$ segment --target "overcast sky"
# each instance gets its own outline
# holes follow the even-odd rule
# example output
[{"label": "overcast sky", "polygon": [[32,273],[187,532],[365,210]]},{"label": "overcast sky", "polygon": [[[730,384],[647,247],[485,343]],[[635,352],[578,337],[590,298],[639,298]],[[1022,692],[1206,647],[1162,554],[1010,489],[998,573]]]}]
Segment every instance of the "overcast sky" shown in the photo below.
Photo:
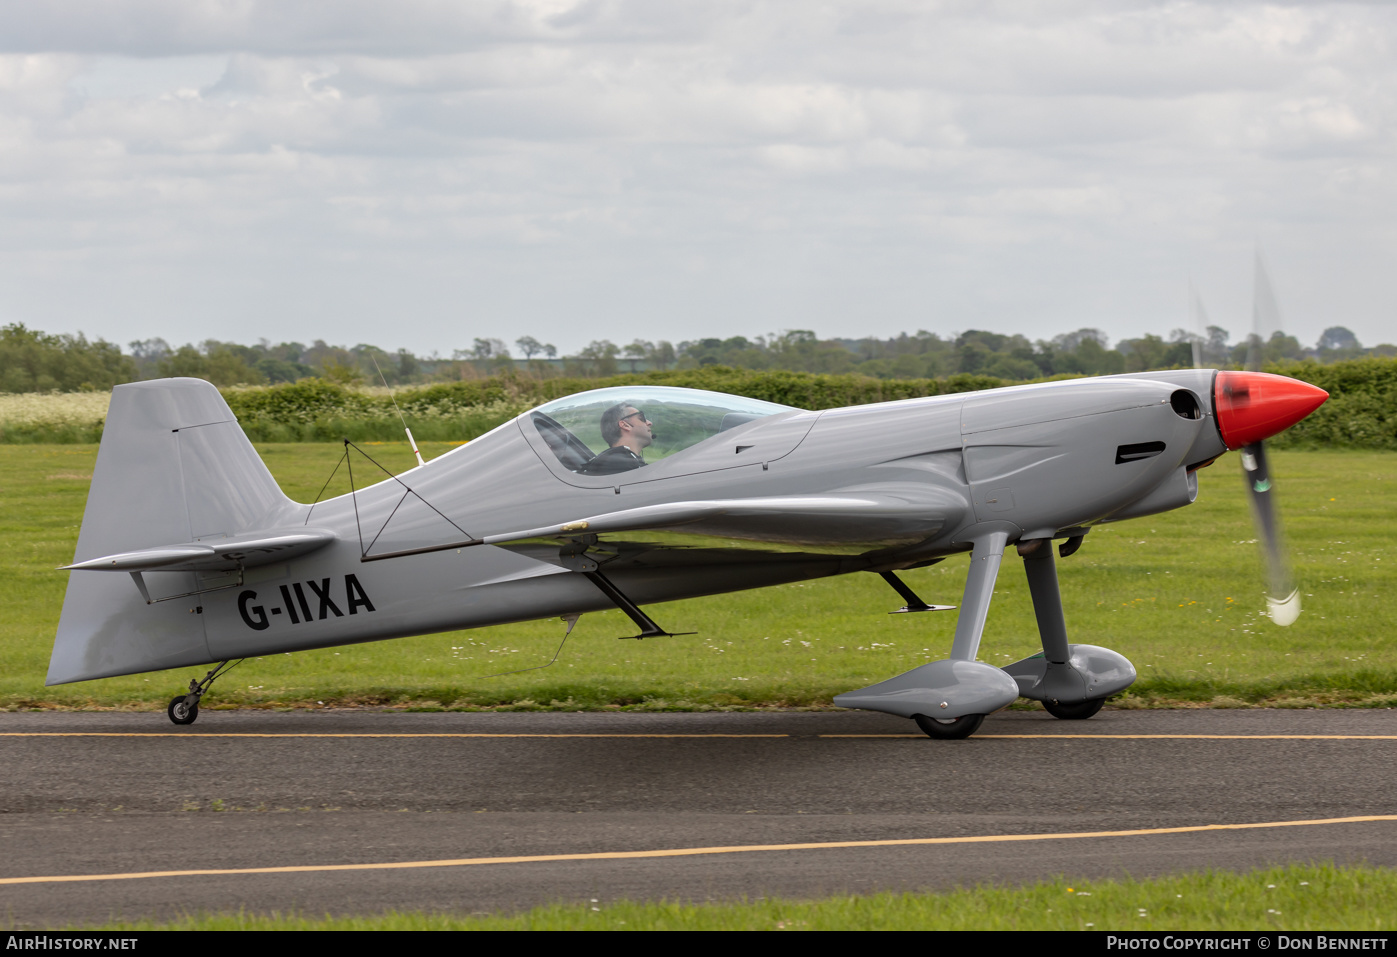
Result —
[{"label": "overcast sky", "polygon": [[809,328],[826,337],[982,328],[1039,338],[1094,325],[1115,339],[1187,326],[1190,276],[1214,320],[1238,338],[1250,328],[1253,248],[1265,246],[1287,329],[1310,345],[1327,325],[1348,325],[1366,345],[1397,339],[1397,3],[949,2],[506,0],[0,0],[0,320],[112,339],[326,340],[448,354],[477,338],[531,335],[571,352],[595,338],[678,340]]}]

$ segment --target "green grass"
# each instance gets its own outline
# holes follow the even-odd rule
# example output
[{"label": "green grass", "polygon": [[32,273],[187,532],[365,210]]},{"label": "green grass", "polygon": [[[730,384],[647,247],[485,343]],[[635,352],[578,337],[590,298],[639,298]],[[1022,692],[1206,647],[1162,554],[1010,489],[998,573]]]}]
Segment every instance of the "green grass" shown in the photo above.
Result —
[{"label": "green grass", "polygon": [[805,901],[770,899],[719,904],[641,903],[626,901],[551,905],[504,917],[395,912],[373,917],[326,917],[232,914],[202,915],[165,923],[121,923],[101,926],[108,930],[908,930],[1025,930],[1180,931],[1231,930],[1297,931],[1383,931],[1392,929],[1397,908],[1397,873],[1381,868],[1291,865],[1239,874],[1215,871],[1144,880],[1046,881],[1023,887],[978,886],[941,893],[885,893]]},{"label": "green grass", "polygon": [[[1397,653],[1389,636],[1397,613],[1397,558],[1392,539],[1397,511],[1397,453],[1284,451],[1274,453],[1279,500],[1307,610],[1288,630],[1273,626],[1262,614],[1262,573],[1235,455],[1200,473],[1200,500],[1188,509],[1096,529],[1076,555],[1059,564],[1071,640],[1110,646],[1134,660],[1142,677],[1117,706],[1390,706],[1397,702]],[[204,707],[389,705],[422,708],[625,708],[649,710],[828,706],[832,696],[948,654],[955,613],[888,616],[901,602],[876,575],[857,575],[648,607],[663,626],[700,634],[635,642],[614,640],[634,629],[618,611],[584,616],[555,667],[494,680],[481,675],[547,662],[564,628],[553,620],[248,660],[215,686]],[[0,544],[7,557],[0,569],[6,611],[0,619],[0,707],[161,708],[196,670],[102,680],[46,689],[42,682],[68,576],[53,569],[71,559],[96,451],[94,445],[0,446]],[[1024,576],[1011,552],[1003,568],[980,654],[988,663],[1005,664],[1039,649]],[[272,471],[292,498],[311,501],[343,452],[339,445],[256,443]],[[905,577],[926,600],[958,604],[967,561],[955,558]],[[412,463],[405,444],[385,443],[365,446],[392,469]],[[428,457],[451,447],[442,443],[423,446]]]}]

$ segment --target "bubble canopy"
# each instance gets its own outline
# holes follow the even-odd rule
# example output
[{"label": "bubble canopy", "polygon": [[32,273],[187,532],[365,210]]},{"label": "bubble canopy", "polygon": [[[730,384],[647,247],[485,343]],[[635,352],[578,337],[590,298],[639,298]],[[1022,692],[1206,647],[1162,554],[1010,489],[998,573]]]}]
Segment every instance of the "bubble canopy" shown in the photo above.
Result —
[{"label": "bubble canopy", "polygon": [[[772,402],[708,391],[657,386],[623,386],[585,392],[551,401],[526,415],[565,468],[580,474],[603,474],[641,467],[679,453],[718,434],[757,419],[800,410]],[[641,446],[638,458],[621,448],[619,454],[607,452],[614,443],[603,437],[603,418],[609,416],[610,424],[606,431],[614,438],[620,418],[629,421],[624,435],[640,437],[629,444]]]}]

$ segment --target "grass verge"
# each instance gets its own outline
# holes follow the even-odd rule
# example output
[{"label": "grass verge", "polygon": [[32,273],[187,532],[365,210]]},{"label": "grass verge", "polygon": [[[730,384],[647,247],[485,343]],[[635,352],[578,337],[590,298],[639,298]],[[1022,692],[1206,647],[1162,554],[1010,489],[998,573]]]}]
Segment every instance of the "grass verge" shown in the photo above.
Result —
[{"label": "grass verge", "polygon": [[1049,880],[1022,887],[980,886],[939,893],[884,893],[803,901],[774,898],[728,903],[699,904],[608,901],[543,906],[515,915],[489,916],[394,912],[377,916],[347,917],[237,913],[197,915],[170,922],[102,925],[107,930],[892,930],[1296,931],[1390,931],[1397,908],[1397,874],[1384,868],[1292,865],[1242,873],[1214,871],[1142,880]]}]

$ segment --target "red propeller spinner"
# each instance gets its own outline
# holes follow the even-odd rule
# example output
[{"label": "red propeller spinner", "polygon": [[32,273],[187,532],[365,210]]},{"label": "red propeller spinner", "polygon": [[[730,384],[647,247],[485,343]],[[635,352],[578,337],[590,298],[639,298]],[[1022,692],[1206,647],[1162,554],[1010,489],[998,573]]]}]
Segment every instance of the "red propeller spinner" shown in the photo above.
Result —
[{"label": "red propeller spinner", "polygon": [[1306,417],[1328,399],[1328,393],[1308,383],[1284,376],[1255,372],[1220,371],[1214,383],[1214,403],[1219,430],[1228,449],[1235,449],[1258,442],[1283,431]]}]

